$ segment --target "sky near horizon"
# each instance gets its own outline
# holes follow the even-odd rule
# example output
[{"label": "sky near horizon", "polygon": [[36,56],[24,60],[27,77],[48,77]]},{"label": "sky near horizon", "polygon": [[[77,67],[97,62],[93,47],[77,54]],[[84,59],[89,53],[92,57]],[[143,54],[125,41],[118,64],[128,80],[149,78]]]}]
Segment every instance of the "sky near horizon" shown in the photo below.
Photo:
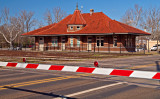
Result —
[{"label": "sky near horizon", "polygon": [[62,10],[66,11],[67,14],[73,14],[73,13],[76,8],[76,7],[77,1],[80,10],[82,5],[83,7],[83,13],[89,13],[90,8],[91,9],[94,9],[95,12],[102,12],[104,13],[112,19],[114,19],[120,21],[121,17],[125,14],[126,10],[131,9],[129,8],[134,8],[134,5],[137,4],[143,8],[146,9],[150,9],[148,8],[155,7],[160,8],[160,0],[0,0],[0,10],[1,10],[5,7],[10,9],[10,15],[14,16],[16,14],[20,11],[23,10],[31,11],[35,13],[34,18],[38,19],[39,20],[44,20],[44,14],[46,10],[47,9],[51,10],[56,7],[61,7]]}]

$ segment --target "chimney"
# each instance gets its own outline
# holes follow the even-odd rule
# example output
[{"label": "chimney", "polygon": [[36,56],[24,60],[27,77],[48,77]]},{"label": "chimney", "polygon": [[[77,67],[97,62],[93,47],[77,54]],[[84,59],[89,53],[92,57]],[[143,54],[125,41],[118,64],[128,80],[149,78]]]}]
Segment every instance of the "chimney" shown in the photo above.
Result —
[{"label": "chimney", "polygon": [[90,9],[90,14],[91,16],[94,12],[94,9]]}]

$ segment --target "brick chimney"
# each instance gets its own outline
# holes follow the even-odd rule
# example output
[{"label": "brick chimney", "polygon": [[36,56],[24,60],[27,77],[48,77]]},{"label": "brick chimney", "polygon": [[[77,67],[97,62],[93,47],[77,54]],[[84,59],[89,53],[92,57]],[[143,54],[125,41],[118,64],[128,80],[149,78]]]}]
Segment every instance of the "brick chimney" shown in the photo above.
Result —
[{"label": "brick chimney", "polygon": [[94,9],[90,9],[90,14],[91,16],[94,12]]}]

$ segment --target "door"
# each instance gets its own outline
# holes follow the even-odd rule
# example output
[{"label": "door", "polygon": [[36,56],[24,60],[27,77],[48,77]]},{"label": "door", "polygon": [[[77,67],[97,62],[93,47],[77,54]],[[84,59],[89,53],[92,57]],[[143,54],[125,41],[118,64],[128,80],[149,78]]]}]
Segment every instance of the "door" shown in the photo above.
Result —
[{"label": "door", "polygon": [[89,52],[92,48],[92,37],[87,37],[87,49]]},{"label": "door", "polygon": [[40,37],[39,40],[39,51],[44,51],[44,37]]},{"label": "door", "polygon": [[62,41],[61,39],[62,43],[61,41],[62,47],[61,45],[62,48],[60,49],[65,50],[65,37],[62,37]]}]

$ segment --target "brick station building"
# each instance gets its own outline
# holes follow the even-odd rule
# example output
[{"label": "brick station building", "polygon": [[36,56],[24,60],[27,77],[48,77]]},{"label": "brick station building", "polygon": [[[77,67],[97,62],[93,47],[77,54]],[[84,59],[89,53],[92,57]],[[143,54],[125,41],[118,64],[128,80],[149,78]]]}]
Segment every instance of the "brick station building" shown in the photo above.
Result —
[{"label": "brick station building", "polygon": [[135,51],[135,42],[136,36],[149,35],[151,34],[130,26],[112,19],[107,16],[102,12],[96,12],[92,9],[91,8],[90,13],[81,13],[81,11],[77,7],[73,14],[69,15],[65,18],[59,22],[37,29],[27,33],[21,35],[35,37],[35,40],[36,50],[44,51],[45,50],[54,50],[61,51],[66,50],[87,51],[94,51],[117,52],[121,51],[122,52],[126,52]]}]

